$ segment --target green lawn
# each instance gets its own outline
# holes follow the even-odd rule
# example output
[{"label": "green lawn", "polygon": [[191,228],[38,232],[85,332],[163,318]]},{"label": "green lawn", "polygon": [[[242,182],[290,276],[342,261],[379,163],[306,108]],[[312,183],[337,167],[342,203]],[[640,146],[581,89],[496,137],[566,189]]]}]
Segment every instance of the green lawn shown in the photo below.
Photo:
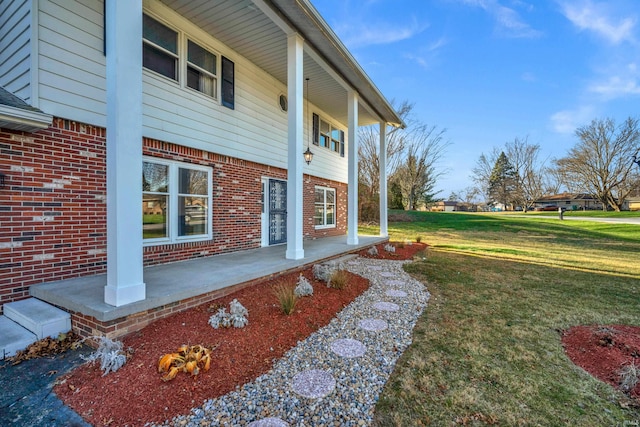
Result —
[{"label": "green lawn", "polygon": [[[640,325],[640,226],[599,223],[492,214],[400,213],[405,222],[389,223],[391,240],[414,240],[418,236],[431,246],[424,259],[407,265],[406,269],[425,284],[433,296],[414,331],[414,342],[400,360],[376,407],[376,424],[381,425],[544,425],[612,426],[640,420],[640,410],[629,405],[624,395],[575,367],[565,356],[560,343],[561,331],[573,325],[622,323]],[[363,227],[360,232],[376,232],[373,228]]]}]

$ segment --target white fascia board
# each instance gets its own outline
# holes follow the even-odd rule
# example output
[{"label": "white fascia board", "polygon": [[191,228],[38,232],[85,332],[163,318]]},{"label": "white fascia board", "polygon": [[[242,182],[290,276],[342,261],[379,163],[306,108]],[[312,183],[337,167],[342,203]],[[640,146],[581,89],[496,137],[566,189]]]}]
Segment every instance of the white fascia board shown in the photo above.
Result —
[{"label": "white fascia board", "polygon": [[0,127],[5,127],[11,129],[32,132],[42,129],[46,129],[52,124],[53,116],[45,113],[17,108],[4,105],[0,105]]}]

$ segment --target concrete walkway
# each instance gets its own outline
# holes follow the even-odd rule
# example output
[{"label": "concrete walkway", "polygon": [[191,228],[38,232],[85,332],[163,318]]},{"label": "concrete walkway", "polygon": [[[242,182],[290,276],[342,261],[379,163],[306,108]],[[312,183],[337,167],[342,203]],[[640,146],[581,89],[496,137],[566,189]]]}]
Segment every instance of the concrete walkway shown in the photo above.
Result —
[{"label": "concrete walkway", "polygon": [[104,288],[107,282],[106,274],[83,277],[31,286],[32,296],[68,310],[95,317],[99,321],[106,322],[242,283],[298,268],[362,249],[389,240],[378,236],[359,236],[359,245],[347,245],[345,235],[304,241],[305,258],[298,260],[290,260],[285,258],[286,245],[280,245],[148,267],[144,268],[144,278],[146,285],[146,299],[119,307],[114,307],[104,302]]}]

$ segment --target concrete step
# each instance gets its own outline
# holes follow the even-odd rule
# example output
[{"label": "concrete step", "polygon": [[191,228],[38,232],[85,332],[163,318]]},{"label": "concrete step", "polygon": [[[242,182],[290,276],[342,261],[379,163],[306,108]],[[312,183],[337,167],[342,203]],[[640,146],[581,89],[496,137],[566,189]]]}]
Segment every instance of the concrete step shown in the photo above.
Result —
[{"label": "concrete step", "polygon": [[36,335],[9,319],[3,315],[0,318],[0,356],[2,359],[13,356],[17,353],[17,351],[23,350],[33,342],[37,341]]},{"label": "concrete step", "polygon": [[71,328],[71,322],[69,313],[35,298],[26,299],[5,304],[3,308],[5,316],[35,334],[38,340],[47,337],[56,337],[61,333],[68,332]]}]

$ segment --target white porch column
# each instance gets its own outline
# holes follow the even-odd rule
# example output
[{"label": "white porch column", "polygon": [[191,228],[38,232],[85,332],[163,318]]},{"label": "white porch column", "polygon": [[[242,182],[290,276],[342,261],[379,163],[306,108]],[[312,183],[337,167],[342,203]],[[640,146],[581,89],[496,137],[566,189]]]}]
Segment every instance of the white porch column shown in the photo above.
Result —
[{"label": "white porch column", "polygon": [[348,194],[348,224],[347,245],[358,245],[358,97],[357,93],[352,90],[348,92]]},{"label": "white porch column", "polygon": [[380,183],[379,194],[380,222],[380,237],[388,237],[388,220],[387,213],[388,209],[387,186],[387,162],[386,139],[386,123],[381,122],[379,131],[380,137],[379,160],[379,179]]},{"label": "white porch column", "polygon": [[303,39],[297,34],[290,34],[288,38],[288,98],[289,102],[288,117],[288,146],[287,201],[287,240],[286,259],[304,259],[303,238],[303,112]]},{"label": "white porch column", "polygon": [[118,306],[145,299],[145,285],[143,281],[143,259],[141,207],[142,139],[142,1],[106,1],[106,42],[107,130],[107,281],[104,296],[106,304]]}]

